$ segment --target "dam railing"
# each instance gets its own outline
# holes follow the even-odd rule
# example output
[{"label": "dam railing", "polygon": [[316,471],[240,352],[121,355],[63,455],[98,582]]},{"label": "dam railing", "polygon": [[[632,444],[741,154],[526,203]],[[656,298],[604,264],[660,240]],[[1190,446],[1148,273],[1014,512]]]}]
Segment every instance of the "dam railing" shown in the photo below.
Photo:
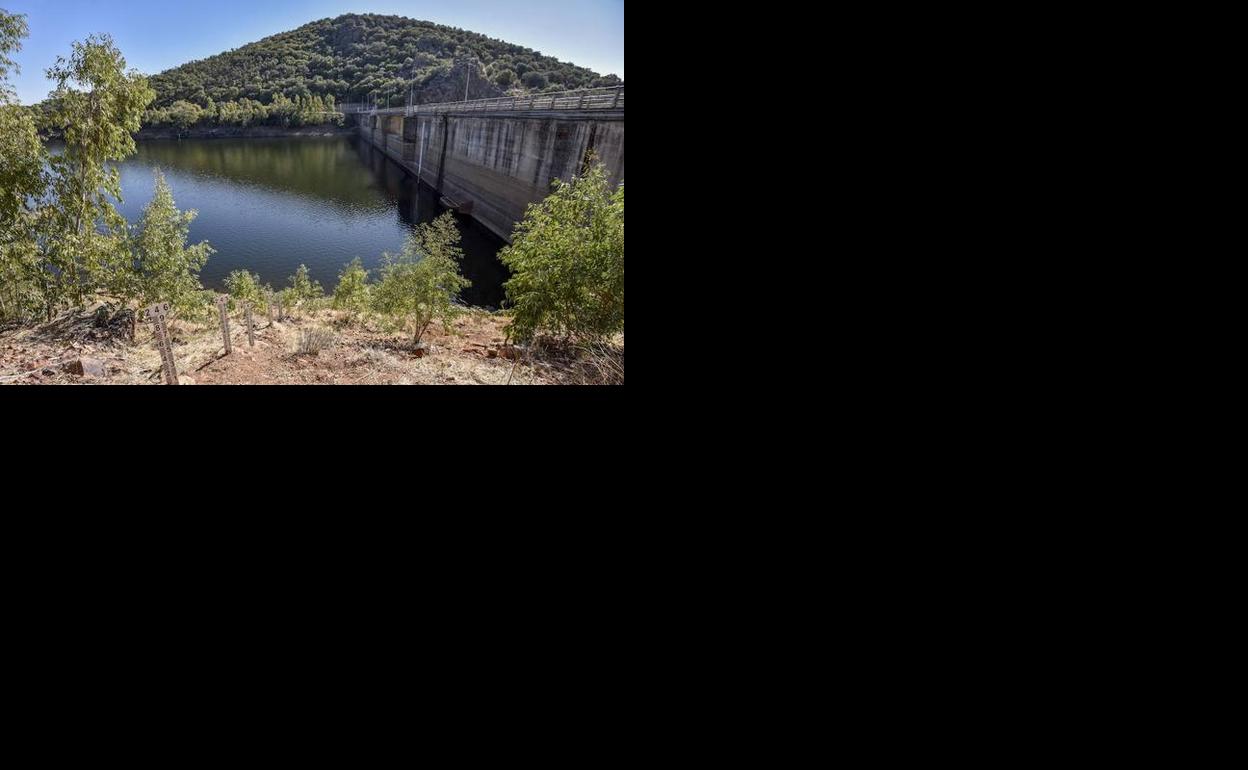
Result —
[{"label": "dam railing", "polygon": [[625,86],[619,86],[519,96],[426,105],[416,105],[392,108],[379,108],[360,103],[339,105],[339,110],[346,114],[357,113],[412,116],[416,115],[475,112],[558,110],[614,110],[623,109],[625,105]]}]

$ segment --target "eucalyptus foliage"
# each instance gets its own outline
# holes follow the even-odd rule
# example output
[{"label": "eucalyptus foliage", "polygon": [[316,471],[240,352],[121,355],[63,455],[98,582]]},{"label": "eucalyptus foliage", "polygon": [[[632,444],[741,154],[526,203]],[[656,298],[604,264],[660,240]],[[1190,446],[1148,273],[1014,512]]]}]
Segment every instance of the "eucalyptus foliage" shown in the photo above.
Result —
[{"label": "eucalyptus foliage", "polygon": [[295,274],[288,279],[291,285],[291,289],[297,302],[301,301],[318,299],[324,297],[324,290],[320,283],[310,279],[310,273],[306,265],[301,264]]},{"label": "eucalyptus foliage", "polygon": [[44,168],[46,152],[38,137],[36,122],[31,111],[12,103],[13,93],[7,82],[9,73],[18,69],[10,55],[21,49],[21,41],[28,33],[25,17],[0,10],[0,320],[29,317],[43,309],[40,264],[35,248],[37,218],[34,202],[41,198],[47,184]]},{"label": "eucalyptus foliage", "polygon": [[430,224],[422,224],[408,239],[400,256],[384,255],[380,282],[372,290],[372,308],[400,325],[414,324],[415,343],[419,343],[434,320],[440,319],[448,332],[451,328],[451,321],[463,311],[456,303],[457,295],[472,284],[462,276],[460,268],[463,253],[460,247],[461,236],[453,216],[449,211]]},{"label": "eucalyptus foliage", "polygon": [[206,241],[188,247],[190,225],[198,215],[195,211],[182,212],[177,209],[170,189],[159,168],[155,173],[155,195],[146,208],[132,240],[134,269],[122,272],[115,291],[125,302],[136,300],[140,309],[156,302],[169,302],[180,315],[191,317],[203,317],[205,308],[199,273],[214,251]]},{"label": "eucalyptus foliage", "polygon": [[11,54],[21,50],[21,40],[29,35],[29,29],[24,15],[7,13],[4,9],[0,9],[0,101],[12,101],[12,91],[7,82],[10,70],[19,71],[15,61],[11,58]]},{"label": "eucalyptus foliage", "polygon": [[345,267],[339,276],[339,282],[334,292],[333,307],[338,310],[347,310],[354,316],[358,316],[368,311],[370,300],[370,288],[367,284],[368,271],[364,268],[361,259],[357,258]]},{"label": "eucalyptus foliage", "polygon": [[[196,214],[179,212],[164,177],[157,173],[155,195],[138,226],[132,229],[113,204],[122,198],[117,163],[135,152],[133,135],[155,95],[144,76],[126,68],[126,61],[109,36],[95,36],[73,44],[70,56],[59,58],[46,72],[57,88],[37,113],[11,104],[8,86],[0,87],[0,319],[28,319],[40,312],[49,321],[62,306],[81,307],[99,291],[119,298],[124,306],[169,302],[183,315],[197,315],[202,309],[203,295],[197,274],[213,251],[206,243],[188,247],[189,226]],[[14,66],[9,54],[18,49],[26,28],[25,19],[0,11],[0,83]],[[49,157],[38,137],[36,122],[64,137],[64,151]]]},{"label": "eucalyptus foliage", "polygon": [[231,310],[241,308],[243,302],[250,302],[254,307],[262,309],[267,308],[264,294],[259,276],[245,270],[232,272],[226,277],[225,284],[226,290],[231,299],[229,305]]},{"label": "eucalyptus foliage", "polygon": [[48,159],[52,204],[41,207],[38,246],[44,265],[43,288],[48,319],[63,302],[80,307],[93,290],[121,281],[119,274],[134,268],[127,245],[128,225],[111,201],[121,199],[119,173],[115,165],[136,151],[132,134],[138,130],[143,113],[155,95],[144,76],[126,69],[126,61],[108,36],[90,36],[86,42],[75,42],[69,59],[60,57],[46,74],[57,86],[45,119],[64,136],[65,151]]},{"label": "eucalyptus foliage", "polygon": [[523,221],[517,225],[512,245],[501,251],[500,258],[514,276],[505,286],[513,319],[508,332],[517,340],[526,341],[541,333],[593,341],[624,330],[624,184],[612,193],[606,167],[592,162],[589,172],[568,182],[556,181],[554,193],[543,202],[530,206]]}]

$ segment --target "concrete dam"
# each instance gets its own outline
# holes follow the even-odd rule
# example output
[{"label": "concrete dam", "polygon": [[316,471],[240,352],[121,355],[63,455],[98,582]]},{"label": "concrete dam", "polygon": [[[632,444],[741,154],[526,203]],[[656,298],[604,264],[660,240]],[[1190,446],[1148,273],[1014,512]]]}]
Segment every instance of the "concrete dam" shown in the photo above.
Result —
[{"label": "concrete dam", "polygon": [[614,88],[382,110],[370,110],[359,105],[344,106],[342,111],[355,116],[360,136],[441,195],[444,204],[474,218],[510,244],[515,224],[522,220],[528,206],[549,196],[554,179],[568,180],[581,173],[591,150],[608,169],[612,185],[618,186],[624,179],[624,88]]}]

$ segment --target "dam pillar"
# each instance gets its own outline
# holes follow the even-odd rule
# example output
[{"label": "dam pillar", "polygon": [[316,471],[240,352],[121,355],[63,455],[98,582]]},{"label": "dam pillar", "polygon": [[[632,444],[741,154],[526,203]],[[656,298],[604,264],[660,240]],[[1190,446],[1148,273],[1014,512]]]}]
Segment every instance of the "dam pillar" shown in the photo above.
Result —
[{"label": "dam pillar", "polygon": [[419,120],[415,116],[403,117],[402,128],[402,138],[403,158],[407,161],[416,161],[418,152],[419,132]]},{"label": "dam pillar", "polygon": [[444,191],[444,186],[446,162],[450,129],[450,122],[449,115],[443,115],[441,122],[441,150],[438,168],[438,175],[436,187],[436,191],[441,195]]}]

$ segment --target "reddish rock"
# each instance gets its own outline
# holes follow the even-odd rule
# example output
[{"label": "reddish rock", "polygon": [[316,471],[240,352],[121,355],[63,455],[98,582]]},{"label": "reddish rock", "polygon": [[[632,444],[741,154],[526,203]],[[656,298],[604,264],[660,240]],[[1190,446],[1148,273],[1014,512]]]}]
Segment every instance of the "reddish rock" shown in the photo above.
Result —
[{"label": "reddish rock", "polygon": [[83,377],[98,378],[105,377],[105,370],[102,363],[97,360],[83,357],[76,360],[66,365],[65,369],[68,373]]}]

